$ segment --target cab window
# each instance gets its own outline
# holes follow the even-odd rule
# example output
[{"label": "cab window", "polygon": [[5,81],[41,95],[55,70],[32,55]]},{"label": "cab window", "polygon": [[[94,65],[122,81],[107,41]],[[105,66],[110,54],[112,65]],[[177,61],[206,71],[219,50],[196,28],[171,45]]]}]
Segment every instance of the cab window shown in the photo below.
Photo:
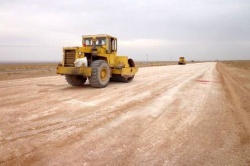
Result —
[{"label": "cab window", "polygon": [[106,44],[106,38],[97,38],[96,44],[97,46],[101,46]]},{"label": "cab window", "polygon": [[90,38],[86,38],[84,39],[83,40],[83,45],[89,46],[92,45],[92,39]]},{"label": "cab window", "polygon": [[117,40],[112,38],[111,39],[111,52],[118,50],[117,49]]}]

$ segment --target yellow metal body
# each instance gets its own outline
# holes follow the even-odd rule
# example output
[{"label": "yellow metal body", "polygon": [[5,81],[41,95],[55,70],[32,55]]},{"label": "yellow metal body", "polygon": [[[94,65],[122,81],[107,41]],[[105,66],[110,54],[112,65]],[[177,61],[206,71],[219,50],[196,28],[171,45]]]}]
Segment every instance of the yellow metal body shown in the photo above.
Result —
[{"label": "yellow metal body", "polygon": [[85,77],[91,76],[91,71],[93,70],[89,67],[68,67],[60,66],[60,64],[57,68],[57,74],[68,75],[78,75],[87,76]]},{"label": "yellow metal body", "polygon": [[[57,74],[66,75],[79,75],[88,77],[91,76],[92,70],[89,65],[92,61],[97,60],[105,60],[109,66],[111,70],[111,77],[113,73],[114,74],[119,75],[125,78],[133,77],[139,69],[133,65],[129,64],[129,60],[127,56],[117,56],[117,38],[109,35],[89,35],[85,36],[82,36],[82,46],[76,47],[63,47],[63,59],[61,63],[57,67]],[[87,64],[84,64],[81,66],[76,67],[74,63],[79,58],[87,58]]]},{"label": "yellow metal body", "polygon": [[185,65],[186,63],[185,57],[180,57],[178,63],[180,65]]}]

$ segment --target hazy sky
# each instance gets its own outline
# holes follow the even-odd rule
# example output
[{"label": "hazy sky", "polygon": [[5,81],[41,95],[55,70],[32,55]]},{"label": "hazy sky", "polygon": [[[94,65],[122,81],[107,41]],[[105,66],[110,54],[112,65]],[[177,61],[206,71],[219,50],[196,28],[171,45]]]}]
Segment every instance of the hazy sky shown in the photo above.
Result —
[{"label": "hazy sky", "polygon": [[61,61],[63,46],[81,46],[81,36],[89,34],[109,34],[118,37],[118,54],[130,56],[135,60],[146,60],[147,54],[150,60],[177,60],[179,56],[184,56],[189,60],[231,60],[229,59],[241,60],[250,59],[250,0],[109,0],[107,1],[101,0],[0,0],[0,62],[7,61]]}]

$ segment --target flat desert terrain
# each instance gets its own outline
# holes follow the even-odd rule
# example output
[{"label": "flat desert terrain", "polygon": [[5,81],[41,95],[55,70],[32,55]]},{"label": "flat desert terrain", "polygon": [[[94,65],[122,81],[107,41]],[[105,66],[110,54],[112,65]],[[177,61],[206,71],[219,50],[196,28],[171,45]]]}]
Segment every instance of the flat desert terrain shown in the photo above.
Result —
[{"label": "flat desert terrain", "polygon": [[186,65],[148,66],[139,68],[139,71],[132,82],[128,83],[111,82],[106,88],[99,89],[91,88],[88,82],[83,86],[79,87],[72,87],[65,81],[64,77],[55,74],[55,65],[30,65],[22,66],[0,65],[0,165],[117,165],[238,165],[250,165],[250,62],[227,61],[229,62],[216,62],[190,63]]}]

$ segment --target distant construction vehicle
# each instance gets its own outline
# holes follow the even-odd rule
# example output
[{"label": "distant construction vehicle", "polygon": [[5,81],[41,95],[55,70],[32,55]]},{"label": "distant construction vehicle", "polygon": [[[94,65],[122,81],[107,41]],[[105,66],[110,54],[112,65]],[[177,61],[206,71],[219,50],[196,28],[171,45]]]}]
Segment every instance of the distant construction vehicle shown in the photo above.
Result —
[{"label": "distant construction vehicle", "polygon": [[65,75],[67,81],[70,85],[75,86],[79,86],[83,85],[86,81],[88,79],[92,87],[99,88],[103,88],[107,86],[110,80],[115,81],[124,82],[128,82],[132,81],[138,69],[135,65],[134,61],[126,56],[117,56],[117,38],[109,35],[89,35],[85,36],[82,36],[82,46],[76,47],[63,47],[63,58],[62,62],[57,67],[57,74]]},{"label": "distant construction vehicle", "polygon": [[186,65],[186,62],[185,57],[180,57],[178,63],[180,65]]}]

